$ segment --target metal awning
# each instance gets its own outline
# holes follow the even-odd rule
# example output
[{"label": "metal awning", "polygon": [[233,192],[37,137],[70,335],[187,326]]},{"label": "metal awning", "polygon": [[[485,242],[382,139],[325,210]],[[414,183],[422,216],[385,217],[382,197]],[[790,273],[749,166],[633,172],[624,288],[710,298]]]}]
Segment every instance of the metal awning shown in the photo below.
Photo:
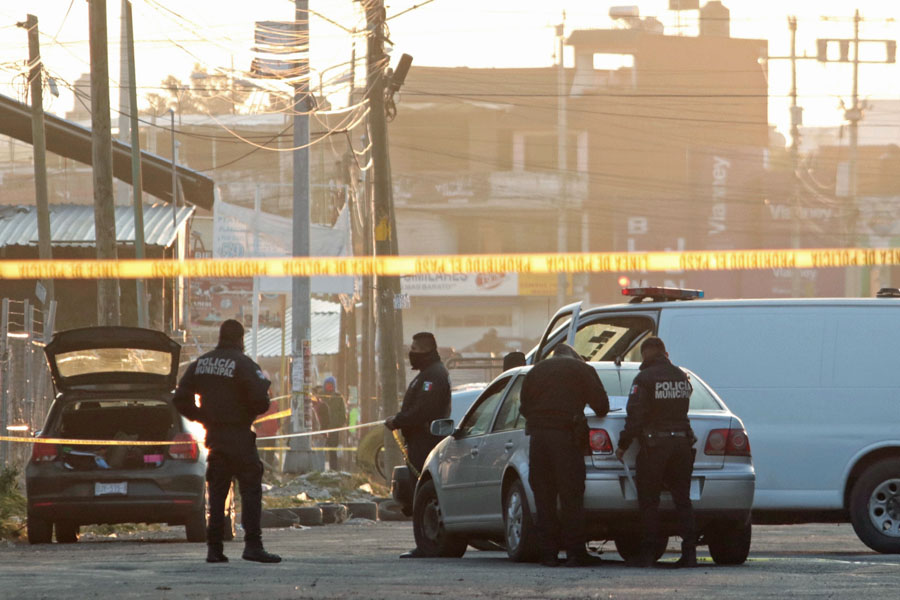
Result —
[{"label": "metal awning", "polygon": [[[341,312],[341,303],[334,303],[311,298],[311,351],[313,355],[333,355],[338,353],[339,347]],[[258,351],[254,353],[253,342],[253,329],[249,328],[245,331],[244,344],[246,353],[251,356],[255,354],[260,358],[282,357],[282,327],[260,327],[258,337]],[[292,347],[292,320],[290,307],[287,307],[284,334],[284,344],[285,354],[290,356]]]},{"label": "metal awning", "polygon": [[[46,112],[44,114],[46,145],[49,152],[89,165],[92,163],[91,130]],[[141,151],[141,163],[143,191],[167,203],[172,203],[172,162],[149,152]],[[32,139],[31,106],[0,94],[0,133],[30,144]],[[178,165],[176,174],[186,202],[212,211],[215,184],[212,179],[193,170]],[[113,139],[113,176],[127,183],[132,184],[131,161],[131,146]]]},{"label": "metal awning", "polygon": [[[95,226],[93,205],[50,205],[50,223],[51,245],[56,246],[95,246]],[[178,231],[194,213],[194,207],[178,206],[173,223],[173,207],[161,203],[143,206],[145,245],[167,247],[174,243]],[[35,206],[0,206],[0,247],[15,246],[38,246],[37,214]],[[133,244],[135,239],[135,225],[133,208],[129,206],[115,206],[117,244]]]}]

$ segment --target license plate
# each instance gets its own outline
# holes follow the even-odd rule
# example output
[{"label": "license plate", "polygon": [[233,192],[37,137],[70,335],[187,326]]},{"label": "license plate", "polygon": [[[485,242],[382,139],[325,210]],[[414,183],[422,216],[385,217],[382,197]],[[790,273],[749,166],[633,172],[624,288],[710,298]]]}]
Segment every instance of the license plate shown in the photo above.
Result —
[{"label": "license plate", "polygon": [[127,495],[127,482],[117,482],[113,483],[95,482],[95,496],[108,495]]}]

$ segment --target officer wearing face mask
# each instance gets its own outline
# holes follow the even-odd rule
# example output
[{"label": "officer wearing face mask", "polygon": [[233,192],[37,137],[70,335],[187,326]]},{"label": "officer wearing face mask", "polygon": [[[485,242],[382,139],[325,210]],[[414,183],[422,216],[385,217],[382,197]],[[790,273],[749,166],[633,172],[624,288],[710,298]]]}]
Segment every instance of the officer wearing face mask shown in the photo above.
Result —
[{"label": "officer wearing face mask", "polygon": [[384,424],[390,429],[400,429],[406,441],[410,462],[417,471],[421,472],[426,458],[431,450],[442,438],[430,434],[430,425],[433,420],[450,417],[451,397],[449,375],[438,354],[436,341],[432,333],[422,332],[414,335],[409,354],[411,368],[420,372],[409,385],[404,397],[400,410],[395,416],[387,418]]},{"label": "officer wearing face mask", "polygon": [[[410,465],[420,474],[428,454],[442,438],[430,434],[430,424],[434,420],[450,417],[451,406],[451,387],[447,369],[443,364],[437,351],[437,345],[433,334],[429,332],[421,332],[414,335],[409,354],[411,368],[420,372],[409,385],[404,397],[400,411],[395,415],[386,419],[385,426],[391,430],[400,429],[406,442]],[[416,549],[401,555],[402,558],[416,558],[422,556]]]}]

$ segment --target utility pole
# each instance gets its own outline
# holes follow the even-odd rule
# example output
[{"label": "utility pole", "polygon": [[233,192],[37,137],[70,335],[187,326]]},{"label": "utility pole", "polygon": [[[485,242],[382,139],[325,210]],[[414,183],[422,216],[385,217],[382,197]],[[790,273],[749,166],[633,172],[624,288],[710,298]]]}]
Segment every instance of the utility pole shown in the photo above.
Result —
[{"label": "utility pole", "polygon": [[[560,187],[560,194],[558,210],[558,229],[557,252],[562,253],[568,252],[567,187],[568,178],[567,167],[567,113],[566,80],[564,64],[565,18],[565,12],[563,12],[563,22],[556,26],[556,33],[558,42],[557,83],[557,132],[558,168]],[[567,274],[562,272],[558,274],[557,307],[566,304],[567,294]]]},{"label": "utility pole", "polygon": [[[367,30],[367,87],[369,91],[369,127],[372,143],[374,191],[374,230],[375,252],[379,256],[391,254],[395,233],[393,225],[387,131],[384,96],[385,92],[385,70],[388,59],[384,52],[384,31],[386,15],[383,0],[372,0],[365,4]],[[393,288],[389,277],[379,276],[374,277],[377,309],[377,350],[382,410],[382,417],[392,416],[398,409],[398,374],[401,367],[396,346],[396,325]],[[385,428],[384,437],[385,458],[388,472],[396,465],[401,464],[402,459],[391,432]]]},{"label": "utility pole", "polygon": [[[293,195],[292,254],[296,257],[306,257],[310,255],[310,232],[309,227],[310,213],[309,180],[310,174],[309,135],[309,81],[307,75],[295,82],[293,100]],[[296,275],[292,280],[292,364],[293,376],[291,405],[292,409],[291,432],[302,432],[310,426],[311,406],[309,383],[312,374],[307,372],[306,365],[310,361],[304,356],[311,342],[311,323],[310,278]],[[284,470],[288,472],[306,472],[312,470],[314,464],[309,437],[290,438],[290,451],[286,453]],[[296,43],[307,44],[305,63],[309,66],[309,0],[295,0]]]},{"label": "utility pole", "polygon": [[[800,136],[799,127],[802,122],[802,110],[797,104],[796,36],[797,28],[797,21],[796,16],[788,16],[788,22],[790,33],[791,90],[790,92],[791,100],[790,114],[791,118],[791,145],[790,149],[791,163],[792,203],[793,208],[792,221],[792,246],[795,250],[800,248],[800,215],[799,211],[800,199],[800,192],[798,183],[799,153],[799,142]],[[802,293],[799,269],[792,269],[792,297],[802,297]]]},{"label": "utility pole", "polygon": [[[92,138],[92,162],[96,249],[98,260],[117,260],[115,210],[113,198],[112,149],[110,114],[107,21],[106,0],[89,0],[91,83]],[[98,279],[98,324],[103,325],[118,325],[120,312],[118,279]]]},{"label": "utility pole", "polygon": [[[145,258],[145,248],[142,194],[142,177],[136,84],[136,69],[135,64],[132,7],[130,0],[123,0],[123,5],[125,25],[125,45],[128,79],[129,105],[131,144],[132,188],[133,206],[135,225],[135,257],[140,260]],[[135,282],[136,296],[137,322],[139,327],[145,328],[149,327],[149,312],[144,280],[139,278]]]},{"label": "utility pole", "polygon": [[[847,178],[847,188],[848,220],[847,224],[848,238],[847,245],[854,248],[857,244],[858,211],[858,126],[863,117],[865,105],[860,103],[858,95],[859,83],[859,64],[892,64],[896,62],[897,41],[886,39],[861,39],[859,33],[860,24],[863,20],[857,8],[853,16],[854,32],[852,39],[833,39],[821,38],[817,40],[817,57],[820,62],[852,62],[853,68],[852,95],[851,106],[844,109],[844,117],[849,123],[849,160]],[[870,294],[868,277],[863,275],[869,272],[868,268],[846,267],[845,292],[846,297],[866,296]],[[860,43],[869,43],[884,44],[887,57],[883,60],[860,60]],[[827,50],[830,44],[835,42],[839,44],[841,57],[836,61],[828,58]],[[850,61],[850,49],[851,45],[853,49],[853,57]]]},{"label": "utility pole", "polygon": [[[44,260],[52,260],[52,251],[46,158],[46,147],[42,90],[42,72],[43,62],[40,54],[38,20],[35,15],[28,14],[25,22],[16,24],[27,29],[29,53],[32,119],[32,138],[34,161],[36,203],[39,249],[39,259]],[[54,284],[52,279],[45,279],[42,283],[46,295],[41,300],[45,307],[54,299]]]},{"label": "utility pole", "polygon": [[[849,138],[848,195],[850,210],[849,246],[856,246],[858,242],[857,234],[859,205],[858,200],[858,125],[862,117],[862,107],[858,102],[859,40],[859,33],[860,13],[857,8],[854,14],[852,103],[850,108],[845,111],[845,119],[849,121]],[[868,282],[863,280],[863,275],[869,271],[850,268],[847,272],[846,285],[846,297],[852,297],[859,295],[868,295]]]},{"label": "utility pole", "polygon": [[[120,13],[120,18],[119,95],[118,103],[119,109],[118,120],[118,140],[124,144],[130,144],[129,92],[130,88],[130,78],[128,66],[128,48],[129,40],[127,31],[126,14],[131,0],[121,0]],[[126,183],[122,181],[115,181],[117,204],[122,205],[126,204],[129,191]]]}]

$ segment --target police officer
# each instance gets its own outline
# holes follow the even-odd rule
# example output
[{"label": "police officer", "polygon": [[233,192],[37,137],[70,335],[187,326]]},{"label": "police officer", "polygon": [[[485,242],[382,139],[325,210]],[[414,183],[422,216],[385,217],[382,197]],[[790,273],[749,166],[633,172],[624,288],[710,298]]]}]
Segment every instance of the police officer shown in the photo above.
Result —
[{"label": "police officer", "polygon": [[[282,558],[263,549],[260,528],[263,467],[255,445],[256,436],[251,427],[253,420],[269,408],[268,389],[270,385],[258,365],[243,353],[244,328],[237,320],[229,319],[222,323],[217,347],[190,364],[179,383],[174,396],[174,403],[179,412],[189,419],[203,424],[206,430],[205,446],[209,449],[206,477],[208,483],[209,517],[207,532],[207,562],[216,563],[229,561],[223,553],[224,505],[233,477],[238,479],[241,496],[245,547],[242,556],[245,560],[268,563],[279,563]],[[195,401],[195,395],[199,395],[199,407]]]},{"label": "police officer", "polygon": [[693,389],[686,374],[670,362],[663,341],[657,337],[650,337],[641,346],[642,361],[639,374],[635,377],[627,403],[627,415],[625,427],[619,439],[616,456],[621,462],[626,451],[635,439],[641,441],[636,463],[636,483],[642,528],[641,553],[631,564],[641,567],[650,566],[655,560],[655,546],[660,534],[659,501],[663,485],[670,491],[678,516],[680,534],[682,538],[682,555],[675,565],[679,567],[696,567],[696,545],[693,514],[689,493],[693,462],[692,446],[695,440],[688,417],[689,401]]},{"label": "police officer", "polygon": [[[391,430],[400,429],[406,442],[409,461],[417,473],[421,473],[428,454],[442,438],[430,434],[430,423],[434,420],[450,417],[451,397],[449,375],[439,356],[434,335],[428,331],[414,334],[409,354],[411,368],[420,372],[410,383],[403,399],[400,411],[396,415],[386,418],[385,426]],[[401,558],[417,558],[425,556],[417,548],[401,555]]]},{"label": "police officer", "polygon": [[[578,427],[586,427],[583,409],[588,404],[600,418],[609,412],[608,396],[594,368],[586,364],[574,348],[566,344],[555,346],[553,356],[538,363],[526,374],[521,393],[521,413],[526,419],[526,434],[530,435],[529,480],[535,498],[538,535],[542,565],[557,566],[560,545],[567,551],[566,566],[579,567],[598,563],[599,559],[588,554],[585,548],[585,519],[583,505],[585,485],[584,449],[577,440]],[[557,513],[557,496],[561,506],[562,524]]]}]

